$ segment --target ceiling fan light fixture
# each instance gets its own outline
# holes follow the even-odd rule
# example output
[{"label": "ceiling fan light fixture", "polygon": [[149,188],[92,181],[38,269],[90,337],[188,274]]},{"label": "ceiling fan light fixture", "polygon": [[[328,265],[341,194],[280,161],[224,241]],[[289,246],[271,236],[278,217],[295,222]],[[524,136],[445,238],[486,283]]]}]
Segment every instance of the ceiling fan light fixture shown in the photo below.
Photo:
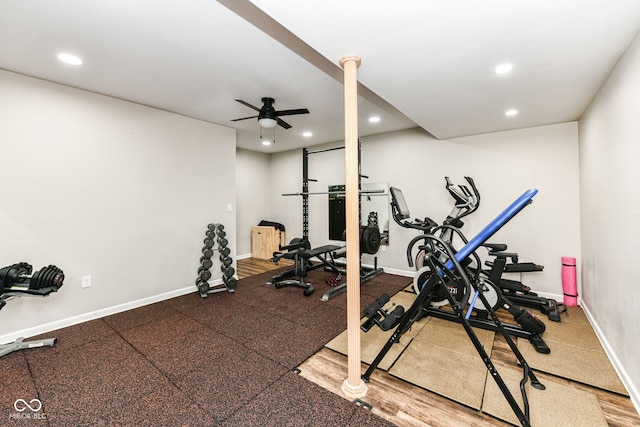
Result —
[{"label": "ceiling fan light fixture", "polygon": [[264,128],[273,128],[276,126],[277,122],[275,119],[271,118],[260,118],[258,121],[261,127]]}]

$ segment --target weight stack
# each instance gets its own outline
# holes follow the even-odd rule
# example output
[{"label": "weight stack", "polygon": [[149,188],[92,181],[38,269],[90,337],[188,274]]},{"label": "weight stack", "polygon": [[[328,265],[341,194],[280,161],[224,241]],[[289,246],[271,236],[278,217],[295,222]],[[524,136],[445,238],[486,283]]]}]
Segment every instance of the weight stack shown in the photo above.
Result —
[{"label": "weight stack", "polygon": [[[233,261],[231,257],[229,257],[230,251],[228,247],[228,241],[225,237],[226,233],[222,224],[212,223],[207,226],[200,259],[200,265],[197,271],[198,276],[195,282],[199,293],[202,298],[206,298],[209,294],[223,291],[234,292],[237,280],[233,277],[235,270],[231,265]],[[213,257],[215,252],[219,253],[220,268],[223,274],[222,278],[223,284],[216,285],[212,286],[209,282],[212,276],[212,272],[214,261]]]}]

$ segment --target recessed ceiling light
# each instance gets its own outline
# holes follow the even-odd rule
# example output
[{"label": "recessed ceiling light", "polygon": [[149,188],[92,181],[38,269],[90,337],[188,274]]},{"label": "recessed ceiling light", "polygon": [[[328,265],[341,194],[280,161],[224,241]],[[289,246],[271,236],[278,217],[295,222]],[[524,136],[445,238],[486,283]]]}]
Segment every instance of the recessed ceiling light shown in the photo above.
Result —
[{"label": "recessed ceiling light", "polygon": [[506,116],[514,116],[518,114],[518,110],[514,109],[509,109],[511,110],[507,110],[505,113]]},{"label": "recessed ceiling light", "polygon": [[374,123],[380,122],[381,118],[377,116],[373,116],[369,118],[369,122]]},{"label": "recessed ceiling light", "polygon": [[82,59],[77,56],[71,54],[65,53],[60,53],[57,58],[61,61],[71,65],[82,65],[83,63]]},{"label": "recessed ceiling light", "polygon": [[508,63],[506,63],[498,66],[494,69],[494,73],[497,74],[504,74],[509,72],[513,69],[513,65]]},{"label": "recessed ceiling light", "polygon": [[267,140],[263,140],[262,143],[262,145],[268,146],[271,145],[271,141]]},{"label": "recessed ceiling light", "polygon": [[313,133],[309,131],[306,131],[302,133],[303,138],[304,137],[308,137],[307,138],[312,136],[313,134]]}]

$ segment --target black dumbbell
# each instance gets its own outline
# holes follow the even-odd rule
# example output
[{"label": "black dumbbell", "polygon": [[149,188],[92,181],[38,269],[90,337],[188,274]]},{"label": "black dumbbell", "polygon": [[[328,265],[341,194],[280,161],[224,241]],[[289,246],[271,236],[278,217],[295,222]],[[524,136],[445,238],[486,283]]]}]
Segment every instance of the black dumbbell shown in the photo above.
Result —
[{"label": "black dumbbell", "polygon": [[54,265],[50,265],[41,269],[31,274],[33,268],[30,264],[22,262],[0,269],[0,288],[9,288],[15,285],[28,285],[28,288],[35,290],[46,288],[53,288],[57,291],[62,286],[64,279],[64,275],[63,271]]},{"label": "black dumbbell", "polygon": [[201,266],[205,269],[209,269],[212,267],[213,263],[211,259],[207,258],[203,260],[201,260]]},{"label": "black dumbbell", "polygon": [[214,251],[212,248],[208,248],[205,246],[202,251],[203,255],[203,257],[210,258],[213,256]]},{"label": "black dumbbell", "polygon": [[205,238],[203,242],[206,248],[212,248],[214,245],[214,240],[207,237],[208,238]]},{"label": "black dumbbell", "polygon": [[210,289],[210,285],[206,281],[202,281],[199,277],[197,280],[196,278],[196,285],[200,294],[204,297],[206,297]]},{"label": "black dumbbell", "polygon": [[227,278],[232,277],[235,273],[235,269],[232,267],[226,267],[222,266],[221,269],[223,273],[223,276],[226,276]]},{"label": "black dumbbell", "polygon": [[228,244],[228,240],[224,238],[222,238],[217,240],[218,243],[220,248],[225,248]]},{"label": "black dumbbell", "polygon": [[222,224],[217,224],[217,230],[220,231],[224,230],[224,225]]},{"label": "black dumbbell", "polygon": [[199,277],[203,280],[201,281],[207,281],[212,277],[212,273],[208,270],[207,269],[203,269],[204,270],[197,272],[199,273]]},{"label": "black dumbbell", "polygon": [[229,256],[230,252],[230,248],[226,247],[219,249],[221,256],[225,257]]},{"label": "black dumbbell", "polygon": [[236,288],[237,282],[237,280],[233,277],[231,277],[223,276],[223,281],[225,285],[227,288],[232,290]]}]

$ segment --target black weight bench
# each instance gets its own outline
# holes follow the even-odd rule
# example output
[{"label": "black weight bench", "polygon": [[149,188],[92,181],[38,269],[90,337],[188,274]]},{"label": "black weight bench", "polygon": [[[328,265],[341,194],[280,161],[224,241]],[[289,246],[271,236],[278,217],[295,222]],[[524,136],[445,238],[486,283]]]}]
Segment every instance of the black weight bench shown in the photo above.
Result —
[{"label": "black weight bench", "polygon": [[[273,284],[277,288],[281,288],[287,286],[296,286],[304,289],[303,295],[307,296],[311,295],[314,290],[312,284],[306,282],[306,276],[309,271],[323,266],[339,275],[340,271],[336,266],[333,253],[343,247],[335,245],[326,245],[312,249],[308,241],[301,239],[297,242],[295,238],[290,245],[280,247],[281,250],[286,250],[286,252],[274,252],[273,257],[271,261],[277,264],[281,258],[290,259],[294,261],[294,268],[285,271],[279,275],[271,278],[268,284]],[[311,259],[317,259],[321,263],[313,264]]]}]

